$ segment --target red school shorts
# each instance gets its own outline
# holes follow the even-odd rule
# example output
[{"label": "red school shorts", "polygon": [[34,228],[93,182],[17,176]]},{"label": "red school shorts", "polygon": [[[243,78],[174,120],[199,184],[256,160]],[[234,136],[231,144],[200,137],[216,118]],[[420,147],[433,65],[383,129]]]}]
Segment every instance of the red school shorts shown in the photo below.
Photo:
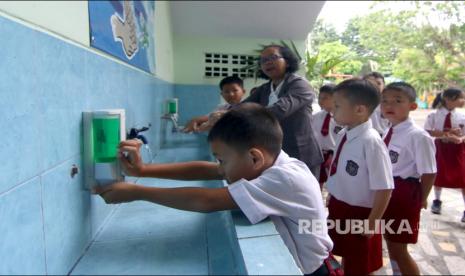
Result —
[{"label": "red school shorts", "polygon": [[366,275],[377,270],[382,267],[382,239],[381,234],[375,234],[370,238],[365,237],[360,234],[341,234],[336,232],[336,228],[344,231],[346,228],[345,220],[364,220],[368,218],[372,208],[368,208],[350,205],[331,196],[331,198],[328,206],[329,212],[328,220],[339,221],[341,227],[335,227],[329,230],[329,234],[334,243],[333,253],[344,258],[344,271],[345,275]]},{"label": "red school shorts", "polygon": [[[395,186],[389,204],[384,214],[383,219],[385,220],[385,224],[390,226],[394,234],[390,233],[386,231],[384,235],[386,240],[399,243],[410,243],[414,244],[417,243],[418,238],[420,214],[421,208],[421,186],[419,179],[411,178],[403,179],[399,177],[394,177]],[[393,223],[389,224],[389,220],[393,220]],[[406,227],[406,223],[408,223],[408,228]]]}]

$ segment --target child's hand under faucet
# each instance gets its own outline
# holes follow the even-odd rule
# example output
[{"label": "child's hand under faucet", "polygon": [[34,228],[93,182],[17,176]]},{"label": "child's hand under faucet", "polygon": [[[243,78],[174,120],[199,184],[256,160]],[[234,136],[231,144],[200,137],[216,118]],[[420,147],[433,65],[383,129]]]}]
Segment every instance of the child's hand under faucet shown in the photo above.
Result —
[{"label": "child's hand under faucet", "polygon": [[194,118],[187,123],[187,124],[182,131],[186,133],[197,132],[199,131],[199,127],[203,124],[208,121],[208,116],[201,116]]},{"label": "child's hand under faucet", "polygon": [[210,113],[210,114],[208,117],[208,121],[202,124],[198,127],[198,131],[202,132],[205,131],[209,131],[213,126],[227,111],[228,110],[221,110],[223,111],[218,111]]}]

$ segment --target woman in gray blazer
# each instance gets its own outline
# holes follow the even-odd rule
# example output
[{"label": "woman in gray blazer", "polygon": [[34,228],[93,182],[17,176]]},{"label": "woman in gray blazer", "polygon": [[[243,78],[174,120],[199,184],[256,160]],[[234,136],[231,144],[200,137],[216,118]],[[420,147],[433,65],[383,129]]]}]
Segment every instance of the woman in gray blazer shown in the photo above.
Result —
[{"label": "woman in gray blazer", "polygon": [[260,65],[262,76],[270,81],[258,87],[254,93],[244,100],[244,102],[254,102],[268,107],[278,119],[281,125],[284,134],[283,141],[283,150],[292,157],[296,158],[306,163],[314,175],[318,178],[320,164],[323,162],[323,157],[317,142],[314,136],[311,125],[312,111],[311,105],[316,97],[311,87],[305,79],[295,74],[298,69],[299,62],[291,50],[286,47],[275,45],[268,45],[262,51],[260,57]]}]

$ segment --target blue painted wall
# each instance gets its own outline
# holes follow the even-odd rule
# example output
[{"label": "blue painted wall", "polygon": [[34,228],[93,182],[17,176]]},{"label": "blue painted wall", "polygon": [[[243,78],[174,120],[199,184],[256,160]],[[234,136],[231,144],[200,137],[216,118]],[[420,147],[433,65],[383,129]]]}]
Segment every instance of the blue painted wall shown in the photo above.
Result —
[{"label": "blue painted wall", "polygon": [[175,84],[175,95],[179,100],[179,120],[182,125],[186,124],[191,118],[198,116],[207,114],[216,108],[219,104],[221,100],[221,96],[219,87],[215,85],[187,85]]},{"label": "blue painted wall", "polygon": [[[65,274],[69,272],[112,210],[112,206],[104,204],[102,200],[83,189],[83,170],[74,178],[69,177],[71,166],[75,164],[82,169],[82,111],[122,107],[126,110],[126,127],[141,126],[151,123],[153,127],[147,134],[154,153],[160,148],[161,113],[164,100],[175,95],[180,98],[181,117],[184,122],[192,115],[203,114],[219,103],[219,93],[216,87],[176,86],[92,52],[4,18],[0,17],[0,33],[3,37],[0,70],[0,154],[4,158],[0,170],[0,274]],[[202,139],[202,136],[191,136],[195,139]],[[201,96],[193,96],[198,90]]]}]

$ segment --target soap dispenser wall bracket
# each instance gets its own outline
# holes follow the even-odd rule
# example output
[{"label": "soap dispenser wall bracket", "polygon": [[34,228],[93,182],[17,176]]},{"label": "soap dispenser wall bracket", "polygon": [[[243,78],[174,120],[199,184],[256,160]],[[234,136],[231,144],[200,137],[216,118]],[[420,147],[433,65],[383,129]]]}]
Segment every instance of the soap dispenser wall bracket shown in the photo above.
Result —
[{"label": "soap dispenser wall bracket", "polygon": [[83,112],[84,155],[84,176],[85,188],[90,189],[98,185],[105,185],[124,180],[120,163],[117,157],[117,148],[120,142],[126,139],[125,122],[125,109],[110,109],[108,110],[100,110],[88,112]]}]

